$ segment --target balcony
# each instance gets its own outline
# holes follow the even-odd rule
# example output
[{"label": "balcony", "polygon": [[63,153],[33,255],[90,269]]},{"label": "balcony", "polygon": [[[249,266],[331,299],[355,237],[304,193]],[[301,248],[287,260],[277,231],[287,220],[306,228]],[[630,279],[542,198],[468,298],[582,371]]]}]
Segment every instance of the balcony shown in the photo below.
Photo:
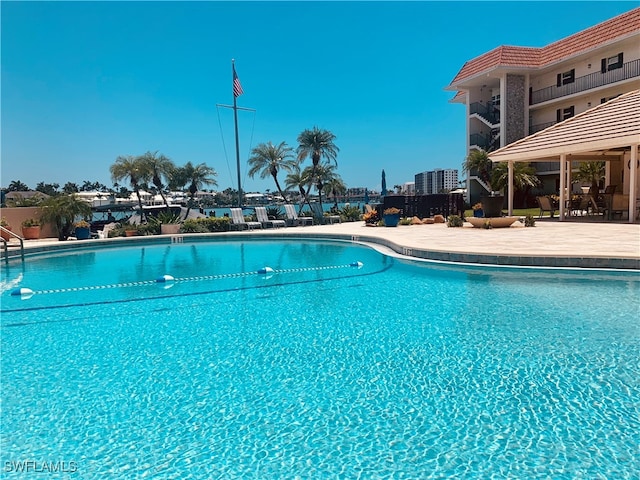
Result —
[{"label": "balcony", "polygon": [[559,87],[555,85],[538,90],[532,92],[530,96],[530,105],[538,104],[547,101],[585,91],[636,77],[640,77],[640,59],[623,64],[621,68],[608,71],[604,73],[598,71],[582,77],[576,78],[574,82]]},{"label": "balcony", "polygon": [[535,133],[543,130],[557,123],[558,122],[552,121],[554,122],[548,122],[540,124],[534,125],[530,125],[529,130],[529,135],[531,135]]},{"label": "balcony", "polygon": [[483,104],[478,102],[474,102],[469,105],[470,111],[470,115],[476,114],[478,115],[488,122],[489,125],[496,125],[500,123],[500,112],[495,106],[491,105],[486,106]]},{"label": "balcony", "polygon": [[474,146],[478,147],[482,149],[487,150],[491,142],[491,138],[489,135],[477,134],[470,134],[470,141],[469,145],[473,147]]}]

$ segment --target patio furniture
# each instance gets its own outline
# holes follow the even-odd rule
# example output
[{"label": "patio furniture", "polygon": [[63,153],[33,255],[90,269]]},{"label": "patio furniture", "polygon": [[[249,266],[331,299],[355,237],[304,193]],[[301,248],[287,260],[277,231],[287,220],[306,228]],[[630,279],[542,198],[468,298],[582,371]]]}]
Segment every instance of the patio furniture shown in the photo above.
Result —
[{"label": "patio furniture", "polygon": [[544,212],[550,212],[550,218],[554,218],[555,212],[557,209],[554,207],[550,198],[546,196],[540,196],[536,197],[538,204],[540,208],[539,218],[541,218]]},{"label": "patio furniture", "polygon": [[286,225],[284,220],[273,219],[269,219],[267,212],[266,207],[255,207],[255,210],[258,221],[261,223],[263,228],[274,228],[285,227]]},{"label": "patio furniture", "polygon": [[241,230],[246,227],[249,230],[256,228],[262,228],[262,224],[260,222],[248,221],[245,220],[241,208],[238,207],[234,208],[229,208],[232,216],[232,221],[231,225],[239,230]]}]

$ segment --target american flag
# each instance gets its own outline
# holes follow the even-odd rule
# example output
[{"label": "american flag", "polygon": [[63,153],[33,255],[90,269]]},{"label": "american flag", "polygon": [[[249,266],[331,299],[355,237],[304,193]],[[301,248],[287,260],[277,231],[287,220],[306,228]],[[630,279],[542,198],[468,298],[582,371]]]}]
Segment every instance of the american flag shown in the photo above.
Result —
[{"label": "american flag", "polygon": [[233,91],[234,97],[237,97],[243,94],[244,92],[238,77],[235,70],[235,67],[233,67]]}]

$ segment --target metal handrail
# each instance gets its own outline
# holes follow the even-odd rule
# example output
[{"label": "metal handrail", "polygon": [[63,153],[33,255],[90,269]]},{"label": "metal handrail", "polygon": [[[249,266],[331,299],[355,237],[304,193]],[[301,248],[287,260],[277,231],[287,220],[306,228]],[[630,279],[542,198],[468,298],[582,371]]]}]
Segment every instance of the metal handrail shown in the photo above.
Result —
[{"label": "metal handrail", "polygon": [[[4,227],[0,225],[0,232],[7,234],[12,237],[18,239],[20,243],[21,259],[24,263],[24,241],[23,237]],[[5,262],[8,263],[8,249],[9,245],[7,240],[2,235],[1,239],[3,243]]]},{"label": "metal handrail", "polygon": [[576,78],[574,82],[562,86],[553,85],[531,92],[530,104],[533,105],[554,99],[621,81],[640,76],[640,58],[626,63],[620,68],[608,71],[603,73],[599,71],[580,77]]}]

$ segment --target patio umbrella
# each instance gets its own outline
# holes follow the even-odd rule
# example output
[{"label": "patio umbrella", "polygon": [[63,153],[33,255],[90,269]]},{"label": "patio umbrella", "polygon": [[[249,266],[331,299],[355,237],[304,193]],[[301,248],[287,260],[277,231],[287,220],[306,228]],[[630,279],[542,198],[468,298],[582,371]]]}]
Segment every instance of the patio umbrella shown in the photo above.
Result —
[{"label": "patio umbrella", "polygon": [[366,189],[365,187],[364,198],[364,202],[365,204],[369,204],[370,202],[368,191],[367,187]]},{"label": "patio umbrella", "polygon": [[383,196],[387,195],[386,182],[386,175],[384,169],[382,171],[382,184],[381,195]]}]

